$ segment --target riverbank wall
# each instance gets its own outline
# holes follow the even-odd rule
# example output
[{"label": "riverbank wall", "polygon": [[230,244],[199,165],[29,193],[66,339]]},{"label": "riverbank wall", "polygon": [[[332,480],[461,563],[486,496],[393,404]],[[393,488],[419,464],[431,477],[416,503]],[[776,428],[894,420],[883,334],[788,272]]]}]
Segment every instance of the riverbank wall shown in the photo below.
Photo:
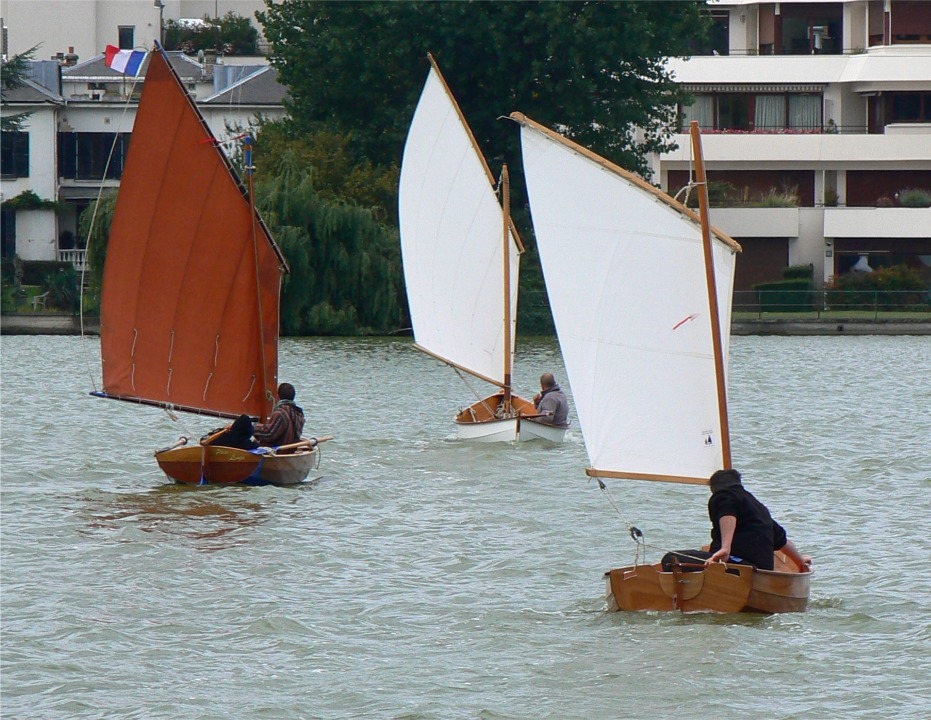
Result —
[{"label": "riverbank wall", "polygon": [[[762,318],[754,319],[736,319],[732,321],[731,334],[735,336],[754,335],[790,336],[822,335],[931,335],[931,318],[905,319],[899,317],[892,319],[875,318],[865,319],[831,319],[823,318],[799,320],[785,318],[773,319]],[[79,316],[60,313],[17,313],[0,316],[0,335],[81,335],[81,324]],[[99,318],[84,318],[84,334],[99,335]]]}]

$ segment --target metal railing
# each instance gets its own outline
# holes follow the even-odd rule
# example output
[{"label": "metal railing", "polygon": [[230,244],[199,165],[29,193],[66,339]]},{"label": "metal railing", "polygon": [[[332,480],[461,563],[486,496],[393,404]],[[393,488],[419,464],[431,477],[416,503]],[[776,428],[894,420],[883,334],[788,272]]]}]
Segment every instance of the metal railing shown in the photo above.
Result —
[{"label": "metal railing", "polygon": [[793,317],[837,318],[842,317],[879,319],[880,314],[907,317],[931,317],[931,287],[923,290],[888,291],[869,289],[839,290],[828,289],[820,290],[799,290],[795,289],[735,291],[732,310],[735,316],[750,315],[758,318]]}]

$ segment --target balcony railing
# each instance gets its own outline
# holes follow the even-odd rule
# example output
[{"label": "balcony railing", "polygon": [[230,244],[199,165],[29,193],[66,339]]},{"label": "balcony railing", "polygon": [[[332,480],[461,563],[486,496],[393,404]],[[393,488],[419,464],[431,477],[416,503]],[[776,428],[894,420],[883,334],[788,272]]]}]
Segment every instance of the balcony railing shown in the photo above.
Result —
[{"label": "balcony railing", "polygon": [[59,249],[57,258],[59,262],[70,262],[77,271],[82,272],[86,269],[86,249]]},{"label": "balcony railing", "polygon": [[868,289],[858,290],[767,290],[735,291],[732,310],[735,316],[754,316],[761,319],[766,317],[819,318],[878,318],[881,312],[886,318],[891,313],[897,316],[912,317],[931,317],[931,287],[921,290],[885,291]]}]

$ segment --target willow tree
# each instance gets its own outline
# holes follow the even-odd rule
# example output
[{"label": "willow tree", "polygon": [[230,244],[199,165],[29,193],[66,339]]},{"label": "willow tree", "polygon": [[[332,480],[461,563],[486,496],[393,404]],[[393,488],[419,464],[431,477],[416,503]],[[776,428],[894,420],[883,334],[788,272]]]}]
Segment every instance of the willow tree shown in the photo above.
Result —
[{"label": "willow tree", "polygon": [[116,206],[117,192],[108,192],[84,209],[79,218],[78,231],[81,236],[88,239],[86,257],[88,280],[84,301],[84,310],[90,313],[99,312],[102,286],[109,232]]},{"label": "willow tree", "polygon": [[336,335],[383,334],[398,330],[404,320],[398,239],[378,217],[374,210],[341,200],[325,197],[314,187],[313,168],[297,163],[294,154],[285,153],[274,175],[266,174],[257,189],[257,201],[261,212],[289,263],[291,272],[284,280],[281,311],[282,333],[286,335]]}]

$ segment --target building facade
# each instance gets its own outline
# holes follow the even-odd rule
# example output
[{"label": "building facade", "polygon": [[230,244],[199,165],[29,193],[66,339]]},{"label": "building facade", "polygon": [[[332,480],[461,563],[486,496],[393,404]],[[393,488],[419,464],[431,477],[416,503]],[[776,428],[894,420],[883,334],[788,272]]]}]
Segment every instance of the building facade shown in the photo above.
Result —
[{"label": "building facade", "polygon": [[[874,268],[904,263],[931,273],[931,207],[922,207],[922,192],[931,196],[931,2],[892,0],[781,1],[728,0],[713,3],[714,42],[689,59],[672,59],[669,67],[695,100],[679,110],[684,133],[692,119],[699,121],[712,201],[711,222],[740,241],[744,250],[737,272],[736,290],[749,290],[755,283],[779,279],[785,266],[812,264],[817,281],[848,272],[858,263]],[[688,138],[683,134],[677,151],[653,157],[654,178],[672,195],[689,183],[692,161]]]},{"label": "building facade", "polygon": [[[5,94],[2,115],[29,112],[22,133],[3,133],[0,169],[4,206],[0,220],[2,259],[18,256],[24,260],[69,261],[79,268],[83,267],[85,243],[78,228],[79,214],[105,190],[118,188],[131,139],[136,108],[145,84],[145,65],[138,78],[127,77],[107,67],[101,49],[85,59],[75,49],[116,43],[119,28],[140,22],[138,13],[151,11],[150,2],[42,2],[42,6],[55,6],[74,22],[67,53],[31,63],[28,85]],[[262,57],[194,58],[177,52],[169,53],[171,63],[196,101],[215,135],[221,140],[258,124],[260,118],[275,119],[284,117],[285,88],[277,82],[277,74]],[[24,36],[19,52],[37,45],[43,38],[24,34],[15,26],[8,29]],[[217,4],[247,9],[260,3],[226,2]],[[27,197],[23,193],[36,195],[32,203],[6,202]],[[95,24],[79,16],[91,6]],[[165,7],[204,4],[165,1]],[[5,1],[3,11],[24,3]],[[103,38],[103,22],[111,36]]]}]

